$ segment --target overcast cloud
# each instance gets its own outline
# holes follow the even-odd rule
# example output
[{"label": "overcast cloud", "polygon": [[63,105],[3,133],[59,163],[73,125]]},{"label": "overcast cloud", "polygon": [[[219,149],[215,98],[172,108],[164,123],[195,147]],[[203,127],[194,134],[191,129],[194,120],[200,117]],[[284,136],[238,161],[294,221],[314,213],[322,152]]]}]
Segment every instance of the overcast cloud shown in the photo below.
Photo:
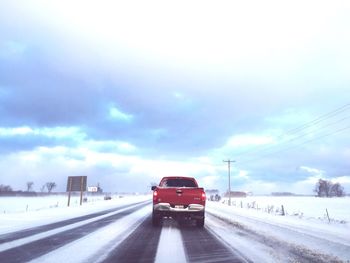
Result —
[{"label": "overcast cloud", "polygon": [[232,171],[232,189],[268,194],[273,191],[291,191],[296,193],[311,194],[315,183],[320,177],[339,182],[350,192],[350,73],[350,4],[346,1],[265,1],[241,2],[180,1],[175,3],[164,1],[101,1],[12,1],[0,0],[0,184],[9,184],[15,189],[25,189],[26,181],[33,181],[36,191],[48,180],[57,181],[57,191],[64,191],[68,175],[87,175],[89,185],[100,184],[104,190],[114,192],[136,191],[145,193],[151,183],[166,175],[195,176],[205,188],[227,189],[227,165],[221,161],[229,158],[235,160]]}]

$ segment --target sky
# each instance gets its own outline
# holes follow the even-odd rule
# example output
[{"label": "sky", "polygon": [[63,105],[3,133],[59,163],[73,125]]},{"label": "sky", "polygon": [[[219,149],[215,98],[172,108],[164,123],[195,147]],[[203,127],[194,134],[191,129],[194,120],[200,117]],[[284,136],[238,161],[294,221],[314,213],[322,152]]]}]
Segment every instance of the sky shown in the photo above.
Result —
[{"label": "sky", "polygon": [[232,190],[264,194],[275,192],[291,192],[301,194],[312,194],[316,181],[321,178],[340,183],[350,194],[350,32],[349,1],[82,1],[0,1],[0,184],[9,185],[16,190],[26,190],[26,182],[34,182],[33,190],[39,191],[45,182],[54,181],[57,185],[56,191],[65,191],[68,176],[87,175],[89,186],[100,185],[106,192],[146,192],[164,176],[194,176],[204,189],[218,189],[223,192],[228,189],[228,166],[223,160],[234,160],[230,168]]}]

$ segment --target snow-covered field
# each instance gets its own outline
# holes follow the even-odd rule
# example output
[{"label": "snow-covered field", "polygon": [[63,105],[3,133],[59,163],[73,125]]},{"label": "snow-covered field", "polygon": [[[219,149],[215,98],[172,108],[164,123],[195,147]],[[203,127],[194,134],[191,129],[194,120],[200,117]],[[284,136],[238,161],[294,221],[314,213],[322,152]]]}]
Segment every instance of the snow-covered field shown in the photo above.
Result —
[{"label": "snow-covered field", "polygon": [[[0,197],[0,213],[19,213],[31,211],[35,211],[54,208],[61,207],[66,207],[68,202],[68,195],[51,195],[47,196],[20,197]],[[95,195],[93,196],[85,196],[82,198],[87,198],[87,204],[89,205],[97,203],[104,200],[104,195]],[[70,206],[75,207],[80,206],[80,196],[74,195],[71,195]],[[122,195],[113,195],[113,200],[125,197]]]},{"label": "snow-covered field", "polygon": [[[231,198],[232,207],[241,208],[244,210],[256,210],[256,212],[265,213],[276,214],[278,215],[282,213],[282,205],[286,216],[292,216],[307,219],[316,219],[328,221],[328,215],[331,221],[331,222],[335,221],[343,223],[350,223],[350,197],[336,198],[320,198],[309,196],[249,196],[245,198]],[[229,200],[225,199],[221,201],[227,204]],[[327,217],[327,210],[329,212]]]},{"label": "snow-covered field", "polygon": [[68,196],[62,195],[53,195],[55,196],[35,197],[0,197],[0,234],[14,231],[25,228],[32,227],[79,216],[88,214],[123,205],[151,199],[150,195],[112,195],[112,200],[104,200],[104,196],[90,196],[80,207],[80,197],[76,196],[71,196],[70,207],[67,207]]}]

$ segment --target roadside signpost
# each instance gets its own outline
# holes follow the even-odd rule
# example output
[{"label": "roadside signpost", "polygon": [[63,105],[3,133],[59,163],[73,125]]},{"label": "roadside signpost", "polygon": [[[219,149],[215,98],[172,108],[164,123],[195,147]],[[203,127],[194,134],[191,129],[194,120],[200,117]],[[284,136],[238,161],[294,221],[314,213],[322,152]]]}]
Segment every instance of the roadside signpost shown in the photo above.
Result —
[{"label": "roadside signpost", "polygon": [[72,191],[80,191],[80,205],[82,205],[82,202],[83,192],[86,191],[87,185],[87,176],[69,176],[67,182],[68,201],[68,207],[70,206],[70,202],[71,194]]}]

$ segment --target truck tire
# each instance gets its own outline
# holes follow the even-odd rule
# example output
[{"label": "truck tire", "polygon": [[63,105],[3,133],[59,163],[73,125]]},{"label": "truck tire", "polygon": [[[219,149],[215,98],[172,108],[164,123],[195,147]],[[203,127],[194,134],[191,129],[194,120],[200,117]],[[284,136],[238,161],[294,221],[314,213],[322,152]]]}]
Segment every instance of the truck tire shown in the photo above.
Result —
[{"label": "truck tire", "polygon": [[160,217],[157,213],[153,211],[152,216],[152,225],[156,227],[157,226],[159,226],[161,222],[161,218]]},{"label": "truck tire", "polygon": [[205,218],[204,217],[200,219],[197,219],[196,222],[196,226],[199,228],[203,228],[204,226]]}]

